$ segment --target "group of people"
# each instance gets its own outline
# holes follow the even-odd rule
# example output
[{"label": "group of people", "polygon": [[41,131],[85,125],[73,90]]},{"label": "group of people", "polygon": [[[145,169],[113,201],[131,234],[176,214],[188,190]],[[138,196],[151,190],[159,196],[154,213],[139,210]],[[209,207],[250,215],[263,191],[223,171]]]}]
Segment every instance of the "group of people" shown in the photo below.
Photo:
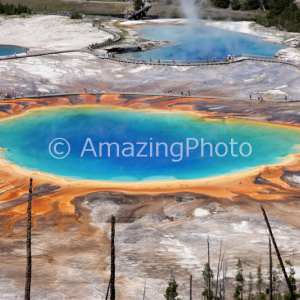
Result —
[{"label": "group of people", "polygon": [[[182,89],[181,91],[181,96],[191,96],[191,95],[190,91],[185,91],[185,93]],[[171,95],[172,94],[172,90],[168,90],[168,95]]]},{"label": "group of people", "polygon": [[[29,51],[26,51],[25,55],[28,56],[29,56]],[[14,53],[14,57],[17,57],[17,53]],[[22,53],[22,55],[23,55],[23,54]]]},{"label": "group of people", "polygon": [[95,26],[99,28],[104,28],[104,25],[100,22],[94,19],[92,19],[92,26]]},{"label": "group of people", "polygon": [[124,17],[126,19],[131,19],[134,15],[136,12],[137,11],[133,10],[131,11],[127,11]]},{"label": "group of people", "polygon": [[[259,102],[262,102],[264,100],[263,97],[264,96],[258,95],[258,98],[257,98]],[[284,96],[284,100],[288,100],[288,97],[286,93]],[[252,100],[253,99],[251,94],[249,94],[249,100]]]},{"label": "group of people", "polygon": [[[124,17],[124,18],[129,19],[130,19],[134,16],[137,11],[135,10],[130,10],[132,11],[127,11]],[[139,8],[141,9],[146,6],[146,7],[149,6],[148,0],[143,0],[143,3],[141,7]]]},{"label": "group of people", "polygon": [[109,44],[113,42],[114,41],[110,38],[104,43],[94,43],[89,45],[88,48],[88,49],[92,50],[90,49],[96,49],[102,46],[104,46],[104,44]]},{"label": "group of people", "polygon": [[182,97],[183,95],[186,96],[191,96],[191,95],[190,91],[185,91],[185,93],[182,89],[181,92]]},{"label": "group of people", "polygon": [[[259,102],[263,101],[263,96],[260,96],[259,94],[258,98],[257,98]],[[253,95],[249,94],[249,100],[252,100],[252,96]]]},{"label": "group of people", "polygon": [[226,62],[233,62],[237,60],[237,58],[233,55],[228,55],[226,59]]},{"label": "group of people", "polygon": [[[95,26],[100,29],[105,27],[104,26],[101,22],[100,22],[94,19],[92,19],[92,26]],[[93,43],[88,46],[88,49],[95,49],[100,47],[103,46],[104,43]],[[107,43],[111,43],[113,41],[110,37],[106,42]]]},{"label": "group of people", "polygon": [[[0,93],[0,98],[1,100],[10,99],[16,99],[17,97],[17,93],[13,91],[12,93],[6,93],[4,94]],[[23,93],[21,93],[21,98],[23,97]]]}]

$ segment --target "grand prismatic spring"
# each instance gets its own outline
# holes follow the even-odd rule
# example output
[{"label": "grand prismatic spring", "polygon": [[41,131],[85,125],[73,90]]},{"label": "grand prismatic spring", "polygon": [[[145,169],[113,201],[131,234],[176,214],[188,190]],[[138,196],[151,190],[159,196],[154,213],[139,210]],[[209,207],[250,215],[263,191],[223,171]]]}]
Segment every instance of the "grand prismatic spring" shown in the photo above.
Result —
[{"label": "grand prismatic spring", "polygon": [[[0,131],[1,148],[5,149],[3,157],[23,167],[71,178],[119,181],[174,180],[205,178],[248,170],[263,164],[269,164],[278,162],[289,154],[299,152],[300,137],[298,129],[287,128],[239,120],[206,120],[195,116],[176,113],[166,113],[135,111],[125,109],[91,108],[68,108],[37,111],[15,118],[2,121]],[[63,144],[54,145],[56,139],[63,140]],[[70,148],[65,150],[68,143]]]}]

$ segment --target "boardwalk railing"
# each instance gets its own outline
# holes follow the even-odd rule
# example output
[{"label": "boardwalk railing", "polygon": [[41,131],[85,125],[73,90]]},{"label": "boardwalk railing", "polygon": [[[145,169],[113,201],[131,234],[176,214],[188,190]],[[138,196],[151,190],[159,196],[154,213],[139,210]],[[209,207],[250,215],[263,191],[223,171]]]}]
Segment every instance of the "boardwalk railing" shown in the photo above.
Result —
[{"label": "boardwalk railing", "polygon": [[296,67],[300,70],[300,66],[292,62],[280,60],[274,57],[268,56],[261,56],[257,55],[245,54],[234,55],[229,58],[221,59],[192,60],[170,60],[152,59],[148,59],[132,58],[111,54],[103,53],[99,55],[99,58],[112,60],[125,63],[142,64],[152,65],[175,66],[192,66],[215,65],[225,65],[229,64],[243,61],[247,60],[268,62],[277,63],[289,65]]},{"label": "boardwalk railing", "polygon": [[263,56],[247,54],[241,54],[237,56],[239,59],[240,60],[245,60],[262,61],[267,62],[278,63],[292,66],[298,68],[300,71],[300,64],[297,64],[291,61],[285,60],[280,60],[275,57]]},{"label": "boardwalk railing", "polygon": [[132,19],[137,20],[143,17],[144,16],[146,16],[146,14],[148,11],[152,6],[149,3],[147,4],[143,7],[137,11],[134,11],[131,15],[130,13],[127,17],[125,16],[126,19],[130,20]]},{"label": "boardwalk railing", "polygon": [[193,66],[207,64],[227,64],[231,61],[229,61],[225,59],[218,59],[196,60],[172,60],[150,59],[146,59],[132,58],[114,55],[115,54],[106,54],[103,53],[98,56],[103,59],[107,59],[121,62],[128,63],[140,64],[159,65],[180,66]]},{"label": "boardwalk railing", "polygon": [[117,42],[121,40],[121,36],[119,34],[112,31],[103,27],[99,22],[93,22],[93,26],[95,26],[101,30],[106,32],[114,36],[114,37],[112,40],[111,38],[107,40],[104,42],[100,43],[96,43],[89,46],[89,48],[93,49],[97,49],[103,47]]}]

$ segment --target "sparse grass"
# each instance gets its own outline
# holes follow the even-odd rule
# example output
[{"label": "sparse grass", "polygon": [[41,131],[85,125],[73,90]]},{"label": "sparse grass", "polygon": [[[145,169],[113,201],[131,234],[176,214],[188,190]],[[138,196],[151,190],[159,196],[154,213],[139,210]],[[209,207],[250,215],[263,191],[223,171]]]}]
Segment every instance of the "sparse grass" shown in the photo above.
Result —
[{"label": "sparse grass", "polygon": [[[85,3],[65,2],[61,0],[6,0],[2,1],[17,5],[20,1],[24,5],[28,6],[31,9],[38,11],[42,11],[46,10],[53,12],[61,11],[78,12],[86,14],[113,16],[121,16],[126,11],[131,9],[132,7],[127,1],[117,0],[112,0],[119,3],[101,3],[106,0],[97,0],[99,3]],[[230,9],[217,9],[212,7],[208,4],[205,5],[199,4],[199,12],[203,12],[202,15],[208,18],[220,20],[224,19],[241,20],[256,20],[257,17],[264,13],[263,11],[248,11],[244,12],[240,11],[237,12]],[[179,5],[165,5],[160,2],[152,2],[152,7],[148,13],[148,17],[153,18],[161,17],[174,18],[178,18],[183,17],[180,12]]]}]

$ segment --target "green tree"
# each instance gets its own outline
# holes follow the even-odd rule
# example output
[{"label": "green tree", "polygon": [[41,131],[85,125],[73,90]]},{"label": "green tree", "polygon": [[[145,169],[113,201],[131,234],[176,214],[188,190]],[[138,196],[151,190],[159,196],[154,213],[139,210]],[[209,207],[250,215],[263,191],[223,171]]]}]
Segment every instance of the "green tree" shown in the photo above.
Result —
[{"label": "green tree", "polygon": [[272,275],[273,291],[273,296],[274,300],[282,300],[282,297],[280,293],[280,288],[282,281],[282,274],[280,266],[279,265],[278,270],[273,270]]},{"label": "green tree", "polygon": [[[204,280],[205,288],[203,292],[202,293],[202,297],[203,295],[206,299],[211,300],[213,299],[214,294],[211,288],[209,288],[209,282],[211,282],[212,284],[213,278],[213,272],[210,267],[208,263],[206,263],[205,266],[204,270],[202,272],[202,276]],[[212,285],[211,286],[212,288]]]},{"label": "green tree", "polygon": [[244,280],[243,274],[242,263],[240,259],[239,258],[236,266],[237,268],[237,273],[235,279],[236,277],[236,284],[234,296],[234,299],[241,300],[243,300],[243,296]]},{"label": "green tree", "polygon": [[230,1],[228,0],[211,0],[213,5],[219,8],[228,8],[230,4]]},{"label": "green tree", "polygon": [[256,20],[261,24],[265,26],[275,26],[281,30],[300,32],[300,10],[294,0],[262,0],[265,6],[269,11],[266,17]]},{"label": "green tree", "polygon": [[249,275],[248,288],[248,300],[252,300],[253,298],[253,277],[251,271]]},{"label": "green tree", "polygon": [[239,0],[232,0],[231,3],[231,8],[234,10],[239,10],[241,8],[241,4],[240,4]]},{"label": "green tree", "polygon": [[168,288],[167,286],[166,291],[164,295],[164,296],[166,300],[182,300],[179,298],[175,298],[180,294],[177,291],[177,289],[179,285],[176,283],[175,276],[171,275],[171,277],[168,283]]},{"label": "green tree", "polygon": [[255,10],[259,8],[260,7],[260,3],[259,0],[248,0],[246,1],[245,1],[241,7],[242,10]]},{"label": "green tree", "polygon": [[134,8],[135,10],[139,10],[142,6],[143,5],[143,1],[141,0],[134,0]]},{"label": "green tree", "polygon": [[26,7],[26,6],[19,4],[16,6],[12,4],[2,4],[0,0],[0,14],[11,15],[16,15],[24,13],[31,13],[31,10]]},{"label": "green tree", "polygon": [[264,300],[266,299],[266,294],[262,293],[262,284],[263,282],[261,270],[261,266],[259,265],[257,268],[257,279],[256,284],[257,294],[255,298],[255,299]]},{"label": "green tree", "polygon": [[81,19],[82,18],[80,14],[77,12],[76,13],[72,13],[71,18],[72,19]]},{"label": "green tree", "polygon": [[[300,298],[300,294],[296,293],[296,286],[295,271],[294,267],[290,260],[286,260],[285,262],[289,267],[289,274],[288,279],[291,284],[296,299]],[[290,292],[287,292],[284,296],[284,300],[288,300],[292,299]]]}]

